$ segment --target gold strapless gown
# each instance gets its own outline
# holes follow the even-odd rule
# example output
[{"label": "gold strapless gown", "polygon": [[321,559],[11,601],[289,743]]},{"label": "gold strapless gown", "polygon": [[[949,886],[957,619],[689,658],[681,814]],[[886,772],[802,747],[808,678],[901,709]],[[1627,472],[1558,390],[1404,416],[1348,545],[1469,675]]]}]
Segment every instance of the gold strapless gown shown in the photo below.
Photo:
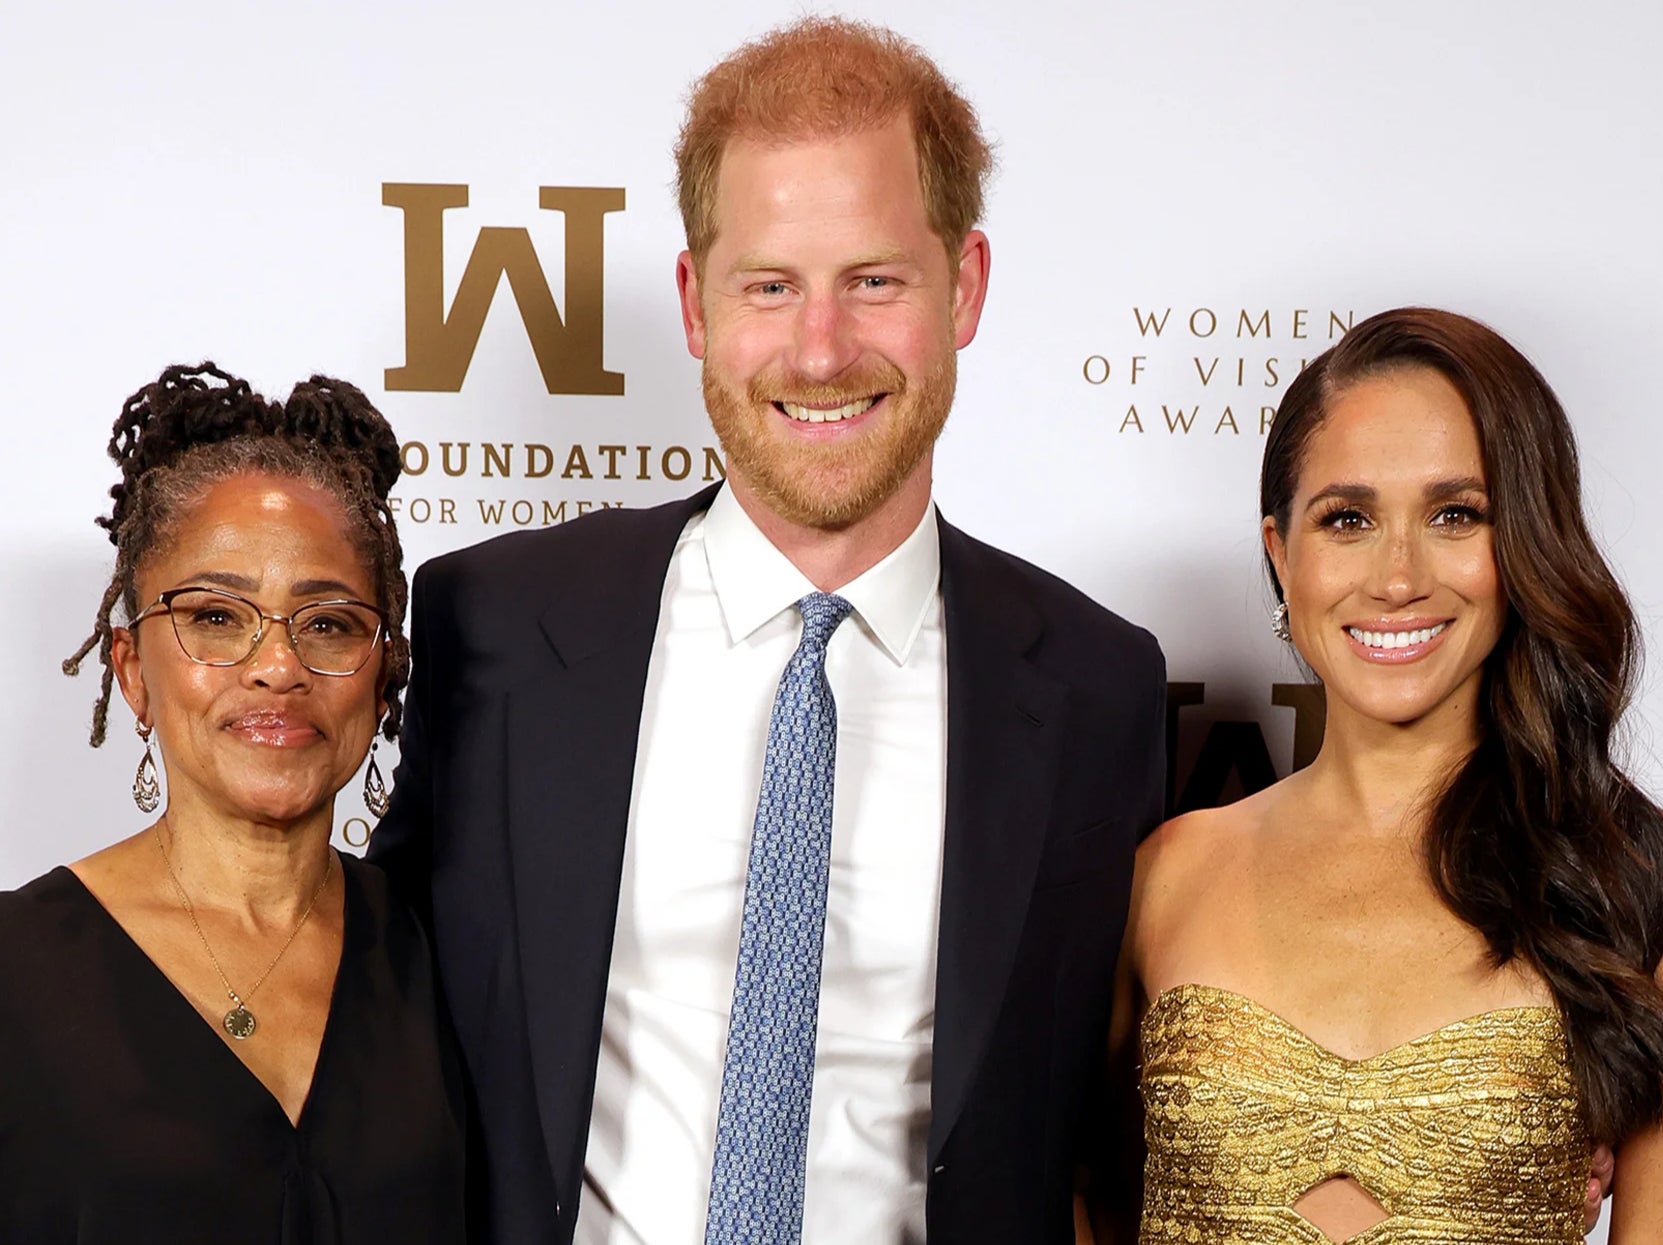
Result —
[{"label": "gold strapless gown", "polygon": [[1358,1245],[1580,1245],[1591,1150],[1557,1012],[1545,1007],[1512,1008],[1472,1017],[1364,1060],[1344,1060],[1250,999],[1214,987],[1186,985],[1161,993],[1143,1020],[1143,1079],[1147,1148],[1141,1245],[1328,1245],[1329,1238],[1291,1207],[1310,1189],[1339,1174],[1349,1174],[1382,1205],[1389,1216],[1348,1241]]}]

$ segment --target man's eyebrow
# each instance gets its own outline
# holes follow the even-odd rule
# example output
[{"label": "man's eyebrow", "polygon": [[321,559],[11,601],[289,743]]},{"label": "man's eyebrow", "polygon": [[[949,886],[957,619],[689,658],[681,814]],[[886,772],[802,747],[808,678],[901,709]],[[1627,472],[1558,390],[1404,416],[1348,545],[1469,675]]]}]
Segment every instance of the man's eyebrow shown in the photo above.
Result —
[{"label": "man's eyebrow", "polygon": [[877,252],[855,260],[847,267],[856,268],[911,263],[913,258],[909,253],[901,249],[894,248],[889,250]]},{"label": "man's eyebrow", "polygon": [[[792,273],[796,268],[767,254],[742,254],[732,265],[731,271],[737,273]],[[910,253],[899,247],[859,255],[841,266],[846,270],[901,264],[909,264],[914,262]]]}]

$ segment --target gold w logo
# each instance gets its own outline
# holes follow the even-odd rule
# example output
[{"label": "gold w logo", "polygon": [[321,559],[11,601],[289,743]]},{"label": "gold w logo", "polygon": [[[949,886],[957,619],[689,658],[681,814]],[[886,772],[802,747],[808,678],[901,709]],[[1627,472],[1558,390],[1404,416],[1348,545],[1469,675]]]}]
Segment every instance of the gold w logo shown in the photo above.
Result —
[{"label": "gold w logo", "polygon": [[402,209],[404,218],[406,363],[385,371],[386,390],[459,392],[500,281],[506,276],[549,394],[623,395],[624,376],[603,366],[604,216],[625,209],[624,188],[541,187],[538,205],[565,216],[565,316],[557,307],[527,228],[488,227],[481,229],[447,316],[444,307],[443,212],[468,205],[468,186],[458,184],[385,183],[382,204]]}]

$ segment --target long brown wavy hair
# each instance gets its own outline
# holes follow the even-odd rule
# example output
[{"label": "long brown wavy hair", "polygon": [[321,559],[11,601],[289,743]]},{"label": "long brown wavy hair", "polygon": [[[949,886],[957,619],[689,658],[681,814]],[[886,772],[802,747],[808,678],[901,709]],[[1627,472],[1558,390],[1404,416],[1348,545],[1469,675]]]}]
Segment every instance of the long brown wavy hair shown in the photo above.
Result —
[{"label": "long brown wavy hair", "polygon": [[1307,447],[1334,396],[1362,379],[1401,368],[1432,368],[1457,387],[1475,423],[1492,503],[1495,557],[1508,608],[1501,637],[1484,665],[1478,743],[1430,799],[1423,847],[1431,878],[1448,908],[1484,936],[1497,968],[1519,957],[1544,977],[1565,1022],[1590,1132],[1611,1143],[1663,1116],[1663,996],[1655,976],[1663,950],[1663,813],[1625,774],[1613,756],[1614,739],[1633,690],[1641,641],[1631,605],[1588,532],[1581,504],[1578,456],[1570,424],[1552,389],[1523,355],[1487,326],[1450,312],[1408,307],[1382,313],[1359,324],[1291,383],[1269,431],[1261,475],[1261,510],[1284,534]]}]

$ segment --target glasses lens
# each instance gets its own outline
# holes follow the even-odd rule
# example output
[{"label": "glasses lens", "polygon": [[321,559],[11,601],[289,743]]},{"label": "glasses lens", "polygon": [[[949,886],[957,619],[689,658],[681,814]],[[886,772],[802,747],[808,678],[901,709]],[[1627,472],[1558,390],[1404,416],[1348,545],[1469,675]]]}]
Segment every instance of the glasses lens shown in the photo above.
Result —
[{"label": "glasses lens", "polygon": [[377,613],[361,604],[324,602],[303,607],[294,613],[291,628],[296,653],[302,663],[314,672],[328,674],[352,674],[362,667],[372,653],[380,635],[381,621]]},{"label": "glasses lens", "polygon": [[246,602],[209,590],[194,590],[176,595],[171,600],[170,613],[178,639],[187,656],[198,662],[212,664],[235,664],[247,657],[260,626],[260,614]]}]

